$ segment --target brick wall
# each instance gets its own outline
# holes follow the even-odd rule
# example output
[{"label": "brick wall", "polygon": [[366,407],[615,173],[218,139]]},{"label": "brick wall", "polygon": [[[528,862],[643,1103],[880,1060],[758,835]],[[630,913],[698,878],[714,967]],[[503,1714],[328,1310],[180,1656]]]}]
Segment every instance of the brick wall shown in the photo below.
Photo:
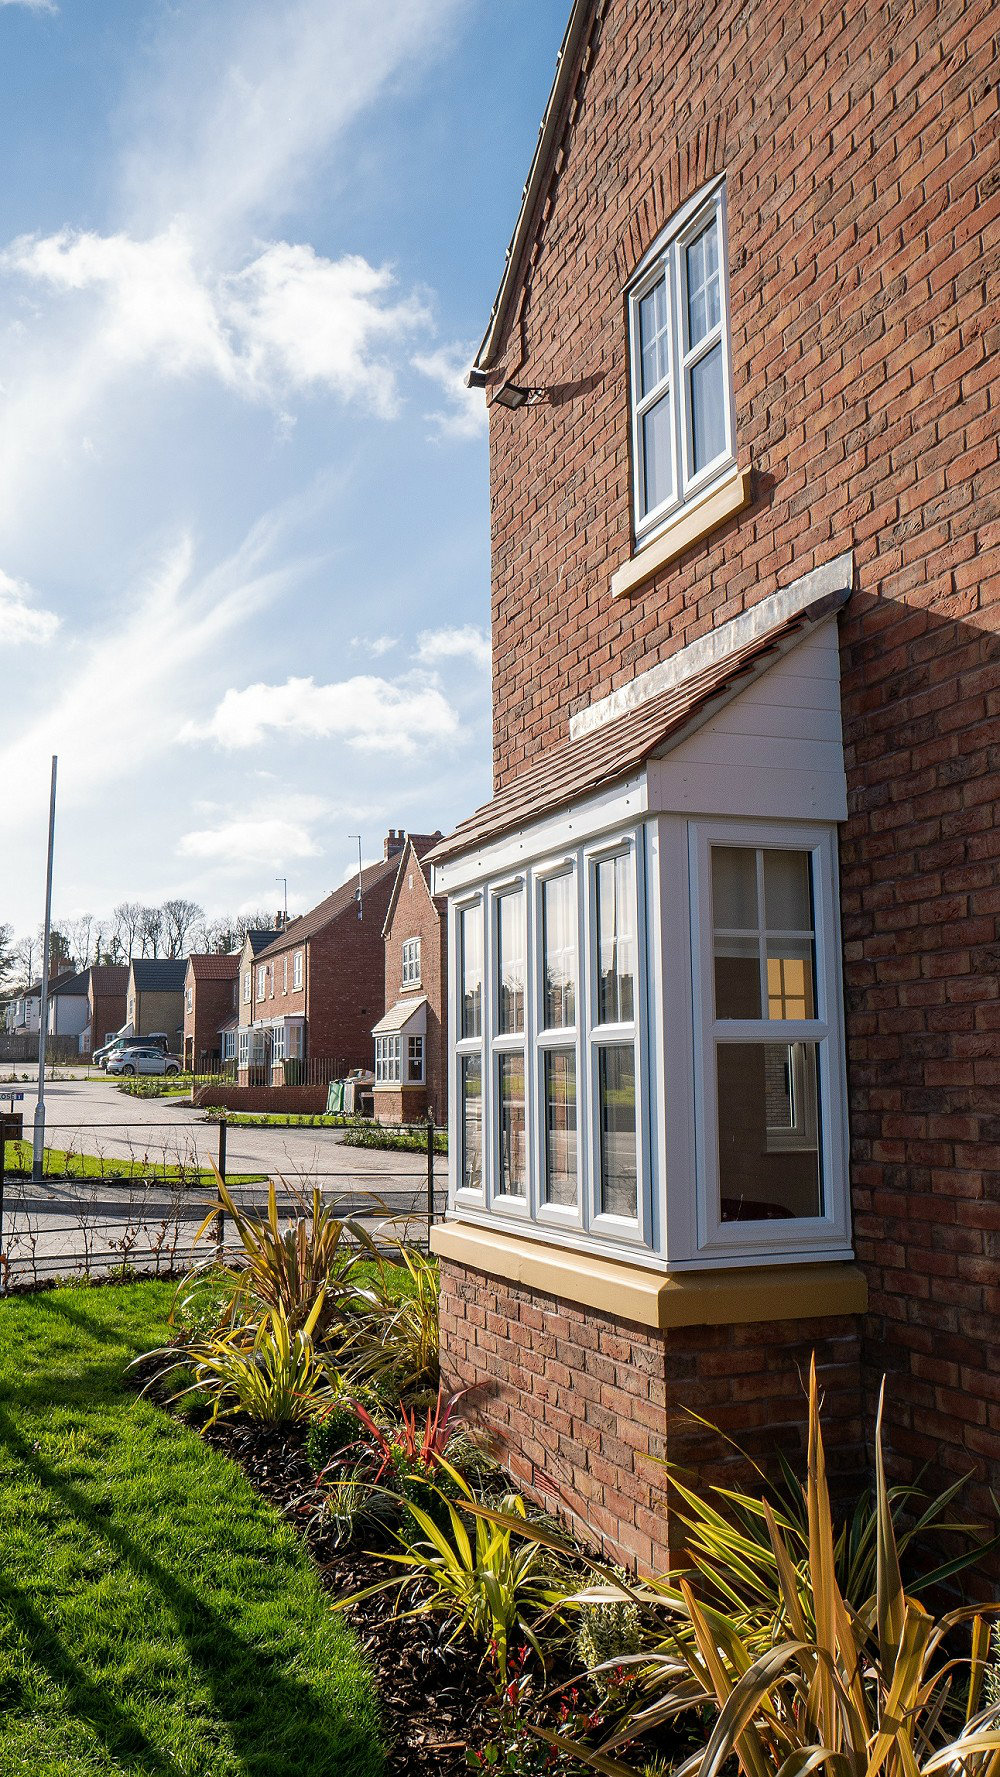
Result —
[{"label": "brick wall", "polygon": [[663,1566],[678,1540],[669,1530],[664,1458],[695,1469],[699,1480],[741,1484],[751,1473],[729,1444],[689,1417],[697,1412],[737,1441],[752,1459],[769,1464],[780,1450],[796,1459],[805,1449],[806,1400],[803,1389],[813,1348],[821,1364],[827,1446],[833,1474],[845,1482],[857,1478],[862,1446],[858,1327],[846,1319],[767,1323],[739,1328],[686,1328],[662,1334],[447,1261],[441,1261],[441,1326],[444,1386],[469,1389],[461,1413],[480,1425],[516,1480],[585,1530],[610,1553],[644,1569]]},{"label": "brick wall", "polygon": [[[387,1010],[410,994],[427,996],[427,1030],[425,1040],[425,1090],[422,1109],[429,1104],[439,1125],[447,1123],[447,947],[445,914],[435,903],[420,869],[412,859],[402,878],[391,925],[386,933],[384,959],[384,999]],[[402,944],[411,937],[421,938],[421,980],[419,988],[404,989],[402,983]]]},{"label": "brick wall", "polygon": [[[500,786],[566,733],[569,714],[848,546],[856,556],[856,591],[842,619],[843,703],[850,814],[841,848],[856,1247],[873,1288],[865,1367],[869,1406],[884,1368],[890,1373],[890,1432],[901,1473],[934,1455],[946,1473],[978,1464],[979,1482],[1000,1483],[1000,1392],[996,1384],[997,1257],[1000,1252],[1000,930],[997,715],[1000,711],[1000,480],[995,389],[1000,203],[996,11],[984,0],[913,0],[876,7],[726,3],[679,12],[644,0],[607,0],[524,269],[525,286],[498,373],[550,391],[550,400],[514,413],[491,408],[495,773]],[[623,288],[639,257],[687,194],[726,170],[737,456],[753,469],[751,506],[668,566],[631,601],[611,601],[608,581],[630,550],[628,413]]]},{"label": "brick wall", "polygon": [[308,941],[306,985],[308,1028],[308,1053],[315,1057],[344,1057],[351,1068],[373,1069],[372,1028],[384,1013],[384,950],[382,931],[394,877],[389,874],[364,891],[364,919],[359,921],[352,905],[323,930]]},{"label": "brick wall", "polygon": [[223,1108],[234,1111],[262,1112],[267,1111],[308,1114],[326,1112],[327,1086],[244,1087],[222,1084],[198,1089],[193,1101],[198,1108]]},{"label": "brick wall", "polygon": [[219,1059],[221,1050],[220,1027],[236,1016],[235,994],[238,989],[238,981],[207,978],[192,981],[189,973],[188,985],[192,988],[192,1011],[187,1010],[186,989],[184,1004],[184,1057],[188,1060],[188,1049],[190,1044],[194,1067],[199,1067],[204,1059]]}]

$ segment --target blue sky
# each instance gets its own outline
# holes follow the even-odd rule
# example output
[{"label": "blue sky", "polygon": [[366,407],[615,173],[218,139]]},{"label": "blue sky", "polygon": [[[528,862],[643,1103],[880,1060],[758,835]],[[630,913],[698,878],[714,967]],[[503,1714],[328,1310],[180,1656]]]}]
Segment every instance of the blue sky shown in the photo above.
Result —
[{"label": "blue sky", "polygon": [[0,0],[0,59],[7,73],[0,136],[0,641],[5,689],[0,720],[0,917],[24,932],[40,919],[49,754],[61,761],[54,906],[60,918],[107,914],[116,902],[189,895],[214,913],[277,903],[276,874],[288,875],[290,909],[309,907],[350,871],[360,830],[366,857],[378,856],[387,827],[446,828],[489,794],[488,491],[483,403],[459,379],[485,326],[554,68],[567,0]]}]

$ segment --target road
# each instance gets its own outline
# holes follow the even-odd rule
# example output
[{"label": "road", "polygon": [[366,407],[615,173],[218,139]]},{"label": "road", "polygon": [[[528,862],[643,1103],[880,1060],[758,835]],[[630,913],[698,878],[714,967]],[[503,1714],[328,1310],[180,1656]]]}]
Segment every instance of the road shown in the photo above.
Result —
[{"label": "road", "polygon": [[[204,1214],[208,1194],[198,1189],[98,1181],[7,1181],[3,1240],[12,1281],[78,1269],[99,1269],[122,1262],[163,1267],[190,1254],[193,1235]],[[317,1183],[339,1213],[350,1214],[374,1231],[396,1215],[395,1230],[409,1238],[426,1237],[427,1164],[423,1155],[346,1147],[340,1131],[308,1128],[253,1129],[237,1126],[227,1131],[227,1174],[259,1173],[275,1180],[282,1212],[293,1214],[290,1192]],[[46,1147],[103,1157],[112,1172],[114,1159],[201,1167],[218,1158],[219,1131],[203,1114],[173,1100],[139,1100],[118,1091],[110,1080],[60,1079],[46,1085]],[[36,1100],[36,1088],[21,1080],[14,1089],[22,1091],[25,1135],[30,1139]],[[267,1185],[234,1186],[234,1194],[247,1206],[263,1206]],[[440,1214],[446,1183],[446,1160],[440,1155],[435,1160],[435,1192]],[[0,1109],[8,1109],[0,1085]]]}]

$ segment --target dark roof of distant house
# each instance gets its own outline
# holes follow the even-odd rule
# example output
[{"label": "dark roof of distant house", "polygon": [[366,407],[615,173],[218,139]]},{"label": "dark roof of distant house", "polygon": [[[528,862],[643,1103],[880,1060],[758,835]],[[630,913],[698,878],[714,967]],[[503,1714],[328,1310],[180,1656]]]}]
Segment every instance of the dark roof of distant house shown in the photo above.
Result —
[{"label": "dark roof of distant house", "polygon": [[725,701],[771,665],[811,622],[828,613],[834,600],[825,599],[811,611],[801,610],[741,646],[617,717],[546,751],[533,767],[504,786],[496,796],[466,819],[430,855],[429,862],[440,862],[462,854],[574,804],[632,775],[651,757],[679,743]]},{"label": "dark roof of distant house", "polygon": [[251,955],[255,956],[277,939],[283,936],[283,932],[275,928],[257,928],[249,930],[246,934],[244,942],[250,941]]},{"label": "dark roof of distant house", "polygon": [[50,983],[48,993],[50,999],[57,996],[86,997],[89,989],[90,972],[89,968],[83,971],[66,973]]},{"label": "dark roof of distant house", "polygon": [[194,953],[188,956],[187,962],[196,980],[235,980],[239,973],[240,957],[238,953]]},{"label": "dark roof of distant house", "polygon": [[115,995],[123,994],[126,990],[129,973],[129,964],[100,964],[92,966],[90,973],[92,990],[96,993]]},{"label": "dark roof of distant house", "polygon": [[[353,874],[349,879],[318,905],[303,915],[291,921],[283,933],[272,934],[275,949],[285,949],[311,937],[356,904],[358,876]],[[362,894],[369,892],[387,878],[394,877],[399,865],[399,852],[368,866],[361,873]]]},{"label": "dark roof of distant house", "polygon": [[153,992],[179,992],[183,990],[186,971],[186,959],[164,959],[132,958],[131,969],[136,988],[140,991]]},{"label": "dark roof of distant house", "polygon": [[[29,998],[40,997],[42,989],[42,982],[40,978],[29,985],[15,991],[15,998]],[[50,997],[57,987],[76,978],[76,972],[72,970],[63,971],[56,977],[49,980],[48,990]]]}]

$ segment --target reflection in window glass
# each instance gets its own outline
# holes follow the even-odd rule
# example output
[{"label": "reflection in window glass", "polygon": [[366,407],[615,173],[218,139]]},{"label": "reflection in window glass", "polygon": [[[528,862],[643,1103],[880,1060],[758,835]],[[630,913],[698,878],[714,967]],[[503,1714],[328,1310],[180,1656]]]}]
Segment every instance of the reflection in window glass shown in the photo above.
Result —
[{"label": "reflection in window glass", "polygon": [[600,1045],[598,1052],[598,1105],[600,1133],[601,1212],[635,1220],[638,1214],[635,1079],[635,1058],[633,1044]]},{"label": "reflection in window glass", "polygon": [[545,1141],[545,1201],[564,1206],[575,1206],[577,1199],[577,1118],[575,1053],[571,1050],[545,1050],[543,1058]]},{"label": "reflection in window glass", "polygon": [[631,1022],[634,1016],[634,943],[636,918],[634,878],[631,855],[622,854],[600,861],[597,867],[597,887],[599,950],[598,1015],[600,1024]]},{"label": "reflection in window glass", "polygon": [[524,1196],[526,1189],[526,1167],[524,1065],[523,1053],[517,1052],[498,1056],[498,1115],[500,1150],[499,1192],[504,1195]]},{"label": "reflection in window glass", "polygon": [[686,275],[688,299],[688,347],[693,348],[717,326],[721,319],[721,308],[717,219],[713,218],[711,222],[686,249]]},{"label": "reflection in window glass", "polygon": [[673,414],[669,392],[650,407],[642,417],[641,428],[643,491],[644,511],[652,512],[671,497],[673,490]]},{"label": "reflection in window glass", "polygon": [[498,968],[499,982],[498,1031],[502,1034],[522,1032],[524,1027],[525,954],[526,948],[525,925],[525,898],[523,890],[500,895],[497,905]]},{"label": "reflection in window glass", "polygon": [[544,1028],[566,1028],[574,1025],[576,1016],[575,879],[568,874],[545,880],[542,891],[542,909],[544,976]]},{"label": "reflection in window glass", "polygon": [[719,1172],[722,1222],[814,1217],[823,1213],[823,1190],[819,1126],[818,1043],[738,1043],[717,1045]]},{"label": "reflection in window glass", "polygon": [[478,1037],[482,1031],[482,995],[483,961],[482,922],[481,908],[476,904],[463,910],[460,917],[460,956],[462,1004],[461,1013],[461,1033],[463,1037]]},{"label": "reflection in window glass", "polygon": [[669,366],[669,342],[666,279],[661,278],[638,303],[640,342],[640,374],[641,394],[646,395],[667,377]]},{"label": "reflection in window glass", "polygon": [[689,370],[692,460],[695,474],[722,455],[726,448],[725,385],[722,342],[709,349]]},{"label": "reflection in window glass", "polygon": [[[815,957],[810,854],[806,851],[713,846],[712,863],[716,1017],[730,1019],[810,1019],[815,1017]],[[762,997],[762,981],[766,990],[766,1002]]]},{"label": "reflection in window glass", "polygon": [[462,1183],[465,1188],[479,1191],[482,1187],[482,1145],[483,1127],[482,1070],[480,1056],[474,1055],[461,1057],[460,1070],[462,1144]]}]

